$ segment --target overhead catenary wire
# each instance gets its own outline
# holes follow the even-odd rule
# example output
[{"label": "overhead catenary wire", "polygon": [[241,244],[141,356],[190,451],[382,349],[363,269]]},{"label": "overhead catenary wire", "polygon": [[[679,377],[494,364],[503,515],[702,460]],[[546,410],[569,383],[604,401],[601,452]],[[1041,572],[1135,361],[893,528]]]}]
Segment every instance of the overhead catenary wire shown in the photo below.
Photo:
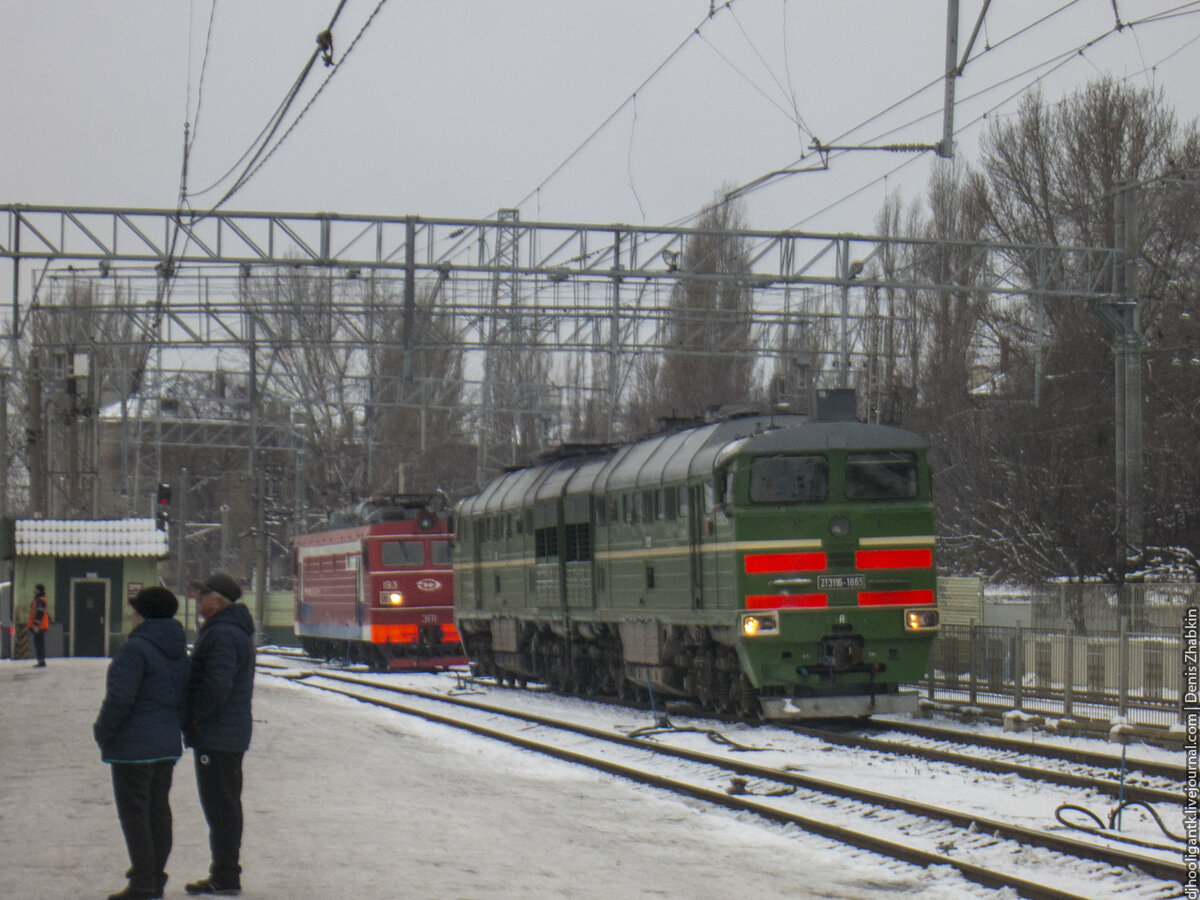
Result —
[{"label": "overhead catenary wire", "polygon": [[788,0],[784,0],[781,6],[782,16],[782,29],[781,27],[783,58],[788,92],[792,105],[801,139],[802,141],[806,134],[811,139],[813,135],[811,130],[803,120],[799,112],[798,103],[791,70],[790,61],[789,45],[787,40],[788,28],[787,12],[788,6]]},{"label": "overhead catenary wire", "polygon": [[[202,190],[190,193],[188,197],[199,197],[216,189],[241,168],[234,182],[225,192],[201,217],[221,207],[259,171],[290,135],[352,51],[387,1],[379,1],[337,63],[331,63],[331,49],[321,41],[331,33],[348,0],[340,0],[326,28],[318,34],[317,44],[292,85],[266,124],[247,149],[228,171],[215,182]],[[322,83],[283,133],[276,138],[318,58],[325,58],[331,70]]]},{"label": "overhead catenary wire", "polygon": [[[342,54],[341,62],[332,66],[329,73],[319,87],[309,99],[285,132],[263,157],[250,169],[241,183],[242,185],[257,173],[292,133],[325,89],[336,73],[341,65],[352,52],[388,0],[378,0],[378,3],[361,28]],[[317,53],[321,55],[324,51],[319,47]]]},{"label": "overhead catenary wire", "polygon": [[[190,114],[191,133],[185,151],[190,152],[191,146],[194,142],[198,131],[203,101],[203,95],[209,60],[217,4],[217,0],[212,0],[203,53],[200,72],[197,86],[195,111]],[[189,79],[190,75],[190,41],[189,43]],[[190,94],[190,80],[189,82],[189,96]]]},{"label": "overhead catenary wire", "polygon": [[[789,111],[771,98],[744,72],[730,62],[702,32],[705,26],[719,11],[727,10],[764,66],[770,67],[755,47],[732,9],[733,0],[722,5],[712,4],[704,18],[684,39],[641,83],[636,90],[621,103],[533,189],[513,206],[519,208],[536,198],[540,215],[543,190],[593,141],[629,106],[634,105],[635,122],[631,126],[631,135],[625,156],[626,178],[643,219],[645,214],[641,200],[632,181],[632,145],[637,115],[636,104],[638,97],[650,83],[654,81],[691,41],[698,37],[717,53],[738,75],[746,80],[803,133],[813,133],[798,111],[790,70],[788,72],[788,88],[784,87],[772,72],[772,77],[776,83],[788,96],[793,109]],[[976,60],[984,54],[1001,48],[1029,32],[1043,27],[1068,10],[1081,4],[1084,0],[1068,0],[993,43],[989,39],[981,49],[963,60],[957,68],[960,73],[968,62]],[[868,125],[944,81],[944,75],[939,76],[854,126],[834,140],[842,140],[855,134]],[[1152,13],[1130,22],[1120,22],[1120,30],[1115,26],[1100,37],[1134,26],[1160,21],[1173,16],[1192,14],[1200,4],[1197,0],[1190,0],[1171,9]],[[790,164],[751,182],[754,188],[744,193],[751,193],[767,186],[774,176],[786,175],[828,167],[812,165],[796,168],[818,156],[816,150],[803,154]],[[885,175],[841,198],[805,219],[806,221],[833,208],[904,168],[907,163],[892,169]],[[708,207],[705,206],[667,224],[675,226],[685,225],[698,219]],[[1083,45],[1038,65],[1045,66],[1078,53],[1088,45]],[[971,99],[1019,76],[1012,76],[965,99]],[[958,135],[979,122],[977,117],[964,126],[954,129]],[[783,0],[783,10],[786,22],[787,0]],[[784,40],[785,65],[788,61],[786,53],[788,43]],[[1043,74],[1041,78],[1048,77],[1057,67]],[[976,29],[977,34],[985,24],[981,21]],[[919,121],[932,113],[913,120]]]},{"label": "overhead catenary wire", "polygon": [[[746,42],[760,62],[767,73],[785,99],[789,101],[791,108],[791,114],[784,110],[784,114],[794,121],[802,135],[806,134],[811,138],[813,133],[799,112],[799,106],[794,87],[792,87],[789,72],[787,85],[783,83],[755,44],[735,11],[731,9],[730,14]],[[785,33],[784,50],[785,72],[787,58]]]},{"label": "overhead catenary wire", "polygon": [[[984,95],[996,88],[1047,66],[1051,67],[1000,100],[983,113],[956,128],[955,135],[965,132],[993,114],[998,109],[1080,56],[1086,60],[1086,51],[1120,31],[1177,17],[1200,14],[1200,2],[1193,1],[1175,7],[1115,26],[1087,41],[1005,78],[961,99],[965,101]],[[847,193],[823,207],[811,213],[790,227],[797,228],[826,213],[901,171],[918,160],[920,156],[913,156],[879,176]],[[848,130],[829,143],[834,144],[846,140],[866,126],[941,82],[939,77]],[[986,47],[972,59],[997,48],[1035,27],[1044,24],[1080,0],[1071,1],[997,42]],[[905,123],[871,137],[866,142],[878,141],[911,125],[938,114],[941,110],[934,110]],[[771,174],[785,176],[806,170],[796,168],[816,154],[814,149]],[[738,196],[748,195],[773,184],[775,180],[762,177],[732,192]],[[690,221],[702,214],[702,209],[679,221]],[[830,154],[832,159],[851,151],[843,150]],[[1188,45],[1200,38],[1189,39]]]},{"label": "overhead catenary wire", "polygon": [[[637,94],[644,90],[684,49],[695,38],[701,35],[701,29],[717,15],[718,10],[714,4],[698,24],[689,33],[616,108],[573,150],[540,182],[514,205],[518,209],[541,192],[543,188],[561,172],[628,106],[635,101]],[[736,0],[728,0],[719,9],[730,9]]]},{"label": "overhead catenary wire", "polygon": [[[823,151],[815,146],[787,164],[757,177],[725,194],[724,201],[754,193],[774,184],[780,177],[828,169],[828,160],[848,151]],[[873,122],[889,114],[944,81],[944,75],[939,75],[850,128],[828,143],[835,144],[846,140]],[[1022,27],[993,44],[989,42],[971,60],[997,49],[1049,21],[1083,0],[1068,0],[1064,4]],[[795,228],[834,208],[907,167],[920,157],[914,156],[878,178],[856,189],[792,226]],[[683,226],[698,219],[707,210],[706,206],[668,223],[673,226]],[[904,125],[889,130],[867,141],[878,141],[882,137],[941,112],[940,109],[923,115]],[[818,165],[803,165],[815,156],[823,157]],[[955,129],[956,135],[970,126],[973,122]],[[1080,48],[1074,48],[1061,56],[1070,57]],[[960,74],[969,60],[965,60],[957,67]],[[1032,71],[1048,63],[1041,63],[1025,71]],[[1018,76],[1010,76],[1000,83],[1012,80]],[[986,93],[992,86],[977,93]]]},{"label": "overhead catenary wire", "polygon": [[700,36],[704,42],[722,62],[743,79],[771,105],[788,118],[793,121],[802,132],[807,132],[811,136],[807,126],[794,110],[790,111],[764,90],[746,73],[741,69],[724,53],[715,45],[705,37]]},{"label": "overhead catenary wire", "polygon": [[[894,111],[944,81],[945,73],[934,78],[843,132],[827,143],[836,144],[845,141],[870,124]],[[1083,0],[1069,0],[1063,5],[1021,28],[994,44],[989,43],[969,61],[975,60],[987,53],[993,52],[1009,42],[1046,23]],[[814,148],[803,153],[790,163],[776,170],[776,173],[784,175],[794,174],[791,169],[820,152],[819,148]],[[752,190],[757,190],[765,186],[767,182],[761,179],[755,179]],[[959,74],[965,67],[966,61],[958,67]],[[1067,55],[1076,52],[1072,50]],[[926,117],[922,116],[915,121]]]},{"label": "overhead catenary wire", "polygon": [[[151,349],[149,341],[156,335],[166,309],[173,283],[174,266],[181,232],[185,233],[184,248],[191,242],[191,230],[184,228],[184,212],[190,197],[199,196],[214,189],[226,180],[249,156],[249,161],[233,184],[217,202],[205,213],[190,217],[189,226],[224,204],[256,173],[288,136],[336,71],[334,67],[321,86],[284,134],[272,146],[271,141],[281,126],[317,58],[324,55],[328,63],[331,54],[330,47],[322,42],[322,37],[327,39],[348,0],[340,0],[326,29],[318,35],[317,47],[264,128],[230,170],[210,187],[198,192],[189,192],[186,187],[189,157],[196,135],[185,120],[185,136],[179,195],[173,226],[164,258],[158,267],[159,274],[151,324],[146,330],[146,342],[140,358],[131,369],[130,392],[136,392],[140,387]],[[216,5],[214,0],[209,19],[204,60],[198,91],[196,118],[199,117],[204,70],[207,65]],[[344,60],[387,0],[380,1],[343,55]],[[190,77],[191,63],[189,54],[188,101],[189,107],[191,87]]]}]

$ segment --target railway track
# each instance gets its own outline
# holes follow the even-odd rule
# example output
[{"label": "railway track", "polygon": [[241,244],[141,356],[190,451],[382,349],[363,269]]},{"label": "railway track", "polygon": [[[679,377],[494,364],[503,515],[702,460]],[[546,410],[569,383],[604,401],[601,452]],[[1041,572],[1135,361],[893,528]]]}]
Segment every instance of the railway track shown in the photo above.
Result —
[{"label": "railway track", "polygon": [[[1083,765],[1114,768],[1120,766],[1120,757],[1115,754],[1092,751],[1045,742],[1039,743],[1031,737],[1007,737],[957,729],[949,729],[926,723],[885,719],[873,722],[877,728],[904,733],[915,737],[939,740],[956,740],[976,746],[1017,754],[1029,754]],[[1144,774],[1180,781],[1186,778],[1186,768],[1181,764],[1140,759],[1127,763],[1130,767],[1134,766]]]},{"label": "railway track", "polygon": [[[836,745],[938,761],[1003,775],[1011,774],[1034,780],[1087,790],[1125,801],[1182,805],[1185,774],[1182,767],[1147,761],[1126,762],[1123,776],[1121,759],[1112,755],[1046,745],[1041,747],[982,735],[977,736],[958,731],[919,728],[911,729],[904,723],[875,723],[873,730],[905,731],[932,743],[918,743],[881,738],[863,732],[861,728],[845,731],[807,726],[789,726],[797,733]],[[1062,765],[1032,764],[1018,758],[1039,757]],[[979,748],[994,750],[996,755],[980,755]]]},{"label": "railway track", "polygon": [[[1002,775],[1010,775],[1089,791],[1124,801],[1182,805],[1186,773],[1183,765],[1142,759],[1123,759],[1116,755],[1048,743],[1036,744],[1031,741],[936,727],[932,725],[880,719],[865,729],[856,723],[851,729],[797,725],[783,726],[796,733],[835,745],[937,761]],[[900,732],[929,743],[917,743],[876,737],[880,731]],[[1030,757],[1057,761],[1063,764],[1057,767],[1031,764]],[[979,747],[994,751],[994,755],[979,755]],[[298,660],[321,661],[312,657],[294,656]],[[649,704],[633,704],[631,708],[649,708]]]},{"label": "railway track", "polygon": [[[1136,852],[1099,840],[1085,840],[1016,825],[817,778],[802,773],[661,743],[636,732],[625,734],[454,696],[325,671],[285,669],[264,668],[265,674],[460,729],[733,810],[749,813],[918,866],[951,866],[969,880],[991,888],[1009,887],[1030,898],[1060,898],[1116,896],[1169,897],[1178,893],[1184,872],[1182,864],[1162,854]],[[1020,874],[993,868],[995,859],[1022,859]]]}]

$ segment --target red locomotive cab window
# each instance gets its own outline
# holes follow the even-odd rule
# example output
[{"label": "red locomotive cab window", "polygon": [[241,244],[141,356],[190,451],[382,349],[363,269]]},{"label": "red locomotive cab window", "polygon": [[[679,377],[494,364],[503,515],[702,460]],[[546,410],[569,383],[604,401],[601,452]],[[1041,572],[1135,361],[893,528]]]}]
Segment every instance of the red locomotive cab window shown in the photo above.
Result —
[{"label": "red locomotive cab window", "polygon": [[386,541],[381,544],[380,549],[382,566],[386,568],[396,568],[414,566],[423,566],[425,562],[424,543],[418,540],[412,541]]},{"label": "red locomotive cab window", "polygon": [[446,540],[433,540],[431,544],[432,562],[434,566],[449,566],[452,562],[452,545],[450,541]]}]

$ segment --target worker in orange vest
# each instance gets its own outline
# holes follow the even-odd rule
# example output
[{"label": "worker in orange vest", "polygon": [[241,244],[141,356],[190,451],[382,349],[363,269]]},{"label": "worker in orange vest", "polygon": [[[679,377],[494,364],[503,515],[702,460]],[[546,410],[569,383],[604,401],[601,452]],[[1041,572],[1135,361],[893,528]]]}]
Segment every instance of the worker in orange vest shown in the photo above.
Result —
[{"label": "worker in orange vest", "polygon": [[31,604],[30,612],[28,620],[28,628],[32,635],[37,658],[37,667],[45,667],[45,634],[48,630],[51,622],[48,610],[48,603],[45,596],[45,587],[38,583],[35,587],[35,596]]}]

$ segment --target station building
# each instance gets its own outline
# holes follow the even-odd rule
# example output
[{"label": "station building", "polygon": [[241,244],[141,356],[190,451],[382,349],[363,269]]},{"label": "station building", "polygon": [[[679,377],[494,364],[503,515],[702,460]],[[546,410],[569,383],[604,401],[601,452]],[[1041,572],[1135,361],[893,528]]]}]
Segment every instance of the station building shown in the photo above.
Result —
[{"label": "station building", "polygon": [[4,522],[3,561],[12,565],[7,601],[0,610],[0,628],[6,637],[0,655],[21,659],[31,652],[26,623],[36,584],[44,585],[53,624],[47,636],[47,656],[112,656],[130,630],[127,603],[143,587],[158,584],[158,562],[168,556],[167,533],[157,529],[153,518],[129,518],[112,520],[15,519]]}]

